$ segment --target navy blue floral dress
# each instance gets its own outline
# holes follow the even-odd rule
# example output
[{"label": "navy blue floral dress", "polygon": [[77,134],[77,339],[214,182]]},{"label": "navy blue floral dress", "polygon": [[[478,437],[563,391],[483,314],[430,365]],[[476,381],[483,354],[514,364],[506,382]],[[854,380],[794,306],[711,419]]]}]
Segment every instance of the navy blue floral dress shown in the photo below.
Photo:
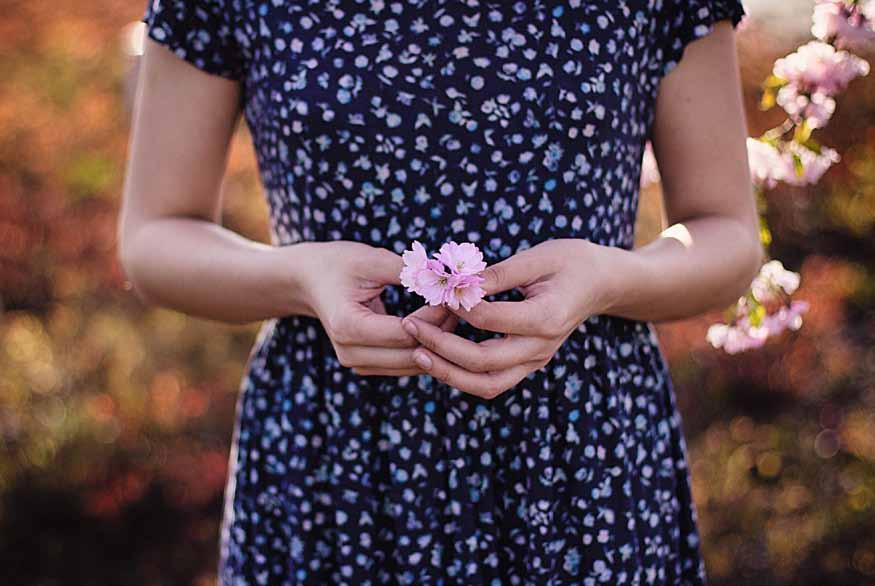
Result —
[{"label": "navy blue floral dress", "polygon": [[[203,71],[239,81],[269,209],[274,245],[346,239],[402,252],[416,238],[432,251],[448,240],[476,242],[490,264],[550,238],[585,238],[604,245],[632,248],[642,156],[652,125],[659,81],[678,63],[688,43],[711,32],[716,20],[738,23],[744,12],[738,0],[151,0],[144,17],[150,37]],[[318,319],[290,315],[265,322],[250,356],[238,406],[221,542],[220,581],[225,585],[407,584],[445,586],[702,584],[705,580],[682,433],[671,381],[651,323],[598,314],[580,324],[548,365],[492,401],[466,394],[426,376],[361,377],[340,364]],[[383,295],[388,312],[402,316],[421,306],[423,300],[392,285]],[[462,322],[456,333],[479,341],[490,335]],[[514,290],[493,298],[520,299]]]}]

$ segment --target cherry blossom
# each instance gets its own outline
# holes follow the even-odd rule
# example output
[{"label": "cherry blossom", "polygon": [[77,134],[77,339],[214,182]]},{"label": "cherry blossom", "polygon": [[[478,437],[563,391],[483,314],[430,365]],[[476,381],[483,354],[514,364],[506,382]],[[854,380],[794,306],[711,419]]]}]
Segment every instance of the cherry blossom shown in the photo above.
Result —
[{"label": "cherry blossom", "polygon": [[782,168],[777,171],[778,178],[791,185],[804,186],[817,183],[823,175],[832,165],[840,160],[839,154],[833,149],[826,147],[822,147],[819,153],[795,142],[787,144],[787,148],[782,157]]},{"label": "cherry blossom", "polygon": [[773,70],[774,75],[796,86],[800,92],[821,93],[831,96],[845,89],[852,79],[867,75],[869,71],[868,62],[846,51],[837,50],[831,44],[820,41],[811,41],[801,47],[794,53],[776,61]]},{"label": "cherry blossom", "polygon": [[400,274],[401,285],[405,286],[408,292],[415,292],[416,288],[415,279],[417,272],[425,268],[428,260],[427,253],[425,249],[420,242],[414,241],[412,245],[412,250],[405,251],[402,255],[404,266]]},{"label": "cherry blossom", "polygon": [[470,311],[485,295],[485,291],[481,286],[485,280],[480,274],[486,267],[482,253],[474,244],[450,242],[443,244],[434,258],[429,258],[426,250],[418,241],[414,241],[410,250],[406,250],[402,255],[403,265],[400,275],[401,284],[409,291],[423,296],[428,304],[433,306],[445,304],[454,309],[461,307]]},{"label": "cherry blossom", "polygon": [[875,3],[871,0],[852,2],[844,0],[818,0],[814,8],[811,31],[812,35],[822,41],[835,43],[839,47],[875,40]]},{"label": "cherry blossom", "polygon": [[795,300],[788,306],[783,306],[773,313],[766,315],[763,319],[763,326],[768,332],[768,336],[776,336],[786,330],[798,330],[802,324],[802,314],[809,310],[810,305],[807,301],[801,300]]},{"label": "cherry blossom", "polygon": [[793,295],[800,283],[800,277],[798,273],[786,270],[780,260],[773,259],[763,265],[751,285],[751,290],[755,299],[761,303],[767,303],[775,299],[777,294]]},{"label": "cherry blossom", "polygon": [[[779,105],[787,115],[787,120],[760,136],[747,138],[748,163],[760,208],[763,246],[768,246],[772,236],[764,220],[767,202],[763,191],[773,189],[780,183],[801,187],[815,184],[840,158],[838,152],[812,139],[812,132],[822,128],[830,121],[836,110],[835,96],[857,78],[868,75],[870,67],[867,61],[843,49],[848,46],[875,39],[875,0],[816,0],[812,20],[811,33],[816,38],[775,62],[771,76],[765,82],[761,106],[766,110]],[[779,260],[771,260],[764,265],[746,293],[730,307],[728,323],[714,324],[709,328],[706,338],[715,347],[732,354],[763,345],[769,337],[801,327],[803,314],[810,308],[808,302],[790,299],[799,286],[799,275],[785,269]],[[640,182],[642,188],[661,180],[651,145],[647,144],[643,154]]]},{"label": "cherry blossom", "polygon": [[783,167],[782,155],[779,150],[772,145],[764,141],[753,138],[747,138],[747,145],[749,164],[752,180],[755,185],[773,188],[781,178]]},{"label": "cherry blossom", "polygon": [[473,243],[466,243],[458,244],[452,241],[442,245],[436,257],[440,261],[454,272],[460,274],[473,275],[481,272],[486,268],[486,264],[483,260],[483,255]]},{"label": "cherry blossom", "polygon": [[473,308],[484,296],[486,292],[479,286],[484,282],[484,278],[480,276],[472,274],[453,274],[449,279],[448,285],[445,292],[445,303],[450,307],[454,309],[458,309],[460,305],[466,310]]}]

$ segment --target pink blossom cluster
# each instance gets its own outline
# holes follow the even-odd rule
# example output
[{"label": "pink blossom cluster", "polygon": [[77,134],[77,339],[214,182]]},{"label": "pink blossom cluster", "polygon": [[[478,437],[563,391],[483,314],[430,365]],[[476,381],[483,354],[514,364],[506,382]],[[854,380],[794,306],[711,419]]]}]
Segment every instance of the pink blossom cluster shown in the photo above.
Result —
[{"label": "pink blossom cluster", "polygon": [[821,147],[819,153],[795,141],[784,143],[779,147],[759,139],[747,138],[749,166],[753,183],[759,187],[773,188],[781,181],[791,185],[804,186],[817,183],[829,168],[840,160],[838,152],[828,147]]},{"label": "pink blossom cluster", "polygon": [[780,261],[772,260],[765,263],[751,285],[751,297],[742,297],[736,305],[736,317],[731,324],[715,324],[709,327],[706,338],[716,348],[721,348],[729,354],[734,354],[748,349],[761,347],[769,337],[777,336],[786,330],[798,330],[802,324],[802,316],[809,308],[808,302],[800,300],[790,301],[788,297],[795,292],[800,282],[799,274],[785,269]]},{"label": "pink blossom cluster", "polygon": [[[804,186],[816,184],[830,167],[839,161],[840,157],[837,151],[828,147],[820,147],[819,153],[794,141],[782,143],[778,146],[761,139],[749,137],[747,141],[748,159],[752,183],[758,187],[772,189],[780,182],[798,186]],[[640,184],[642,189],[660,182],[659,170],[649,142],[642,161]]]},{"label": "pink blossom cluster", "polygon": [[[751,178],[757,189],[772,188],[779,182],[802,186],[815,184],[840,157],[835,150],[820,145],[811,138],[811,132],[826,125],[836,110],[835,95],[845,89],[853,79],[869,74],[869,62],[841,49],[863,41],[875,41],[875,0],[815,0],[811,31],[816,39],[798,48],[796,52],[776,61],[771,76],[766,82],[763,103],[767,108],[774,104],[781,106],[789,116],[785,123],[768,131],[759,139],[749,138],[747,144]],[[746,294],[733,305],[730,323],[714,324],[708,329],[707,338],[712,345],[731,354],[762,346],[769,337],[801,327],[803,314],[810,308],[808,302],[790,299],[799,285],[799,275],[785,269],[779,261],[771,261],[763,266]]]},{"label": "pink blossom cluster", "polygon": [[817,0],[813,14],[811,32],[817,39],[842,47],[863,42],[875,40],[875,0]]},{"label": "pink blossom cluster", "polygon": [[783,295],[789,296],[795,293],[800,283],[800,274],[785,269],[781,261],[773,259],[763,265],[751,285],[751,291],[754,297],[758,302],[766,304],[779,301]]},{"label": "pink blossom cluster", "polygon": [[486,267],[481,251],[474,244],[450,242],[443,244],[433,258],[429,258],[425,249],[419,241],[414,241],[411,250],[406,250],[402,256],[404,265],[400,274],[401,283],[408,291],[422,295],[430,306],[445,304],[454,309],[463,308],[468,311],[483,299],[485,293],[481,286],[485,279],[480,275]]},{"label": "pink blossom cluster", "polygon": [[758,326],[754,326],[749,316],[740,317],[733,325],[722,324],[714,324],[709,327],[706,337],[707,341],[715,348],[721,348],[729,354],[735,354],[747,350],[763,346],[768,338],[776,336],[786,330],[798,330],[802,324],[802,316],[809,308],[808,302],[803,300],[794,300],[789,305],[781,307],[773,313],[765,315]]},{"label": "pink blossom cluster", "polygon": [[869,73],[868,62],[848,52],[839,50],[829,43],[821,41],[812,41],[800,47],[796,52],[775,61],[773,75],[784,82],[778,91],[776,98],[777,103],[785,109],[792,120],[799,122],[803,120],[812,128],[821,128],[828,122],[835,110],[835,101],[833,96],[845,89],[851,80]]}]

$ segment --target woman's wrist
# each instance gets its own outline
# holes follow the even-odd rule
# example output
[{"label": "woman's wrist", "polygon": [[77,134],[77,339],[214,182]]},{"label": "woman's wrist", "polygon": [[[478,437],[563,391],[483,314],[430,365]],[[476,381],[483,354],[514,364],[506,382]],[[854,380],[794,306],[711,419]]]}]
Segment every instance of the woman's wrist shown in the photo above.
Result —
[{"label": "woman's wrist", "polygon": [[308,278],[315,251],[312,249],[320,243],[301,242],[293,244],[273,247],[265,251],[263,259],[266,288],[265,292],[277,307],[278,316],[301,315],[312,317],[316,316],[309,293]]},{"label": "woman's wrist", "polygon": [[599,245],[600,251],[596,282],[595,306],[593,314],[615,315],[621,317],[625,317],[624,312],[629,306],[634,306],[641,294],[643,284],[654,278],[647,260],[633,250],[612,246]]}]

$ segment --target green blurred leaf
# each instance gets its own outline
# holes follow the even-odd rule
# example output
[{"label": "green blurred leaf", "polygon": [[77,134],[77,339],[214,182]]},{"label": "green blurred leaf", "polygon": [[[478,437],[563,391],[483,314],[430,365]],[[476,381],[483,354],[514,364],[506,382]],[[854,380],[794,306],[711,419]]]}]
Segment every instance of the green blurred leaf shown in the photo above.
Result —
[{"label": "green blurred leaf", "polygon": [[117,168],[112,160],[97,153],[85,153],[72,160],[64,171],[64,180],[72,197],[77,200],[86,199],[98,196],[107,191],[109,187],[116,179]]},{"label": "green blurred leaf", "polygon": [[758,302],[755,302],[752,307],[750,311],[749,316],[750,321],[753,326],[758,327],[762,324],[763,320],[766,315],[766,310],[764,306]]}]

